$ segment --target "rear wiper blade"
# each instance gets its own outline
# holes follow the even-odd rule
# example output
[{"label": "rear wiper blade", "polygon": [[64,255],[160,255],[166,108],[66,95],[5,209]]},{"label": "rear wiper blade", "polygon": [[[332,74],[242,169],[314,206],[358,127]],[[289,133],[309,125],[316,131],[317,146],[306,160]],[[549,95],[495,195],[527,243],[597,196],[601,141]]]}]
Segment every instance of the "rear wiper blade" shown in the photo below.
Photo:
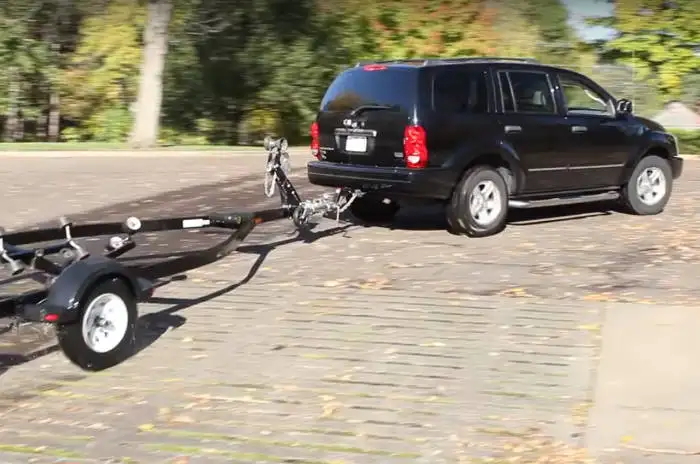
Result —
[{"label": "rear wiper blade", "polygon": [[396,108],[396,105],[363,105],[354,109],[349,115],[351,117],[357,116],[361,112],[372,110],[385,110],[392,109]]}]

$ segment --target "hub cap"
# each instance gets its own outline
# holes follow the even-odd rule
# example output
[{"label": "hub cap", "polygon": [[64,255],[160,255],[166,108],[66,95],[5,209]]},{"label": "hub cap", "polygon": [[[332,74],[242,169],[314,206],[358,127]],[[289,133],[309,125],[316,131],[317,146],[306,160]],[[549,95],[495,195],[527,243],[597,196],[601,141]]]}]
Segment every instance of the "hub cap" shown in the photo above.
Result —
[{"label": "hub cap", "polygon": [[500,214],[502,209],[501,194],[493,181],[487,180],[479,183],[472,192],[469,198],[470,213],[476,223],[482,226],[489,226]]},{"label": "hub cap", "polygon": [[83,338],[87,346],[93,351],[97,353],[105,353],[110,351],[117,347],[124,337],[127,329],[128,321],[128,310],[125,302],[118,295],[107,293],[99,296],[92,301],[87,308],[82,320],[82,332]]},{"label": "hub cap", "polygon": [[641,172],[637,179],[637,194],[640,201],[647,205],[651,206],[654,205],[663,199],[666,193],[666,180],[662,170],[657,167],[650,167]]}]

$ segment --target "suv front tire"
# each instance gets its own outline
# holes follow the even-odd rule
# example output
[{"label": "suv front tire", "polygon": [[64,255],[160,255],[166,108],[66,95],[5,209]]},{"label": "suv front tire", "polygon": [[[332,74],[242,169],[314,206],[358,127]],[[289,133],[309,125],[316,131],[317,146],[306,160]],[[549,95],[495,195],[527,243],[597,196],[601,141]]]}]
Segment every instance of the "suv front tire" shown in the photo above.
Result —
[{"label": "suv front tire", "polygon": [[493,235],[502,231],[506,225],[508,206],[508,190],[507,185],[501,174],[494,167],[481,165],[468,170],[457,185],[447,206],[446,217],[451,233],[462,234],[472,237],[483,237]]},{"label": "suv front tire", "polygon": [[666,159],[655,155],[649,155],[640,160],[622,191],[622,199],[625,209],[629,212],[636,215],[653,215],[661,213],[670,199],[673,179],[670,164]]}]

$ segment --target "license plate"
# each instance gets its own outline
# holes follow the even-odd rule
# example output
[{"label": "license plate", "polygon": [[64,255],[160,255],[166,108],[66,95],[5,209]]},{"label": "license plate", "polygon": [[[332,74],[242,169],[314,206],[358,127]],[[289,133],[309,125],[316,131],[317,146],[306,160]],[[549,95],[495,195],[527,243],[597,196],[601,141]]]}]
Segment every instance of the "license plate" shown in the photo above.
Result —
[{"label": "license plate", "polygon": [[367,138],[359,136],[347,136],[345,148],[347,152],[367,152]]}]

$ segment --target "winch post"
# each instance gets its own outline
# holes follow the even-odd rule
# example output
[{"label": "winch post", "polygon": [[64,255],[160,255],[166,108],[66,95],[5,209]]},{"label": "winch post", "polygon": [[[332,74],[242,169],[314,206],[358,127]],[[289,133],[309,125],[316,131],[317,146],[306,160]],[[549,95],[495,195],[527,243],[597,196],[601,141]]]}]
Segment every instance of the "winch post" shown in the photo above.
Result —
[{"label": "winch post", "polygon": [[[297,207],[301,202],[300,196],[288,177],[282,165],[282,156],[289,160],[288,147],[288,142],[284,137],[276,139],[266,136],[263,143],[265,149],[268,153],[267,170],[266,175],[272,175],[274,182],[280,190],[283,206],[292,209]],[[268,197],[274,196],[274,183],[269,192],[266,185],[265,192]]]}]

